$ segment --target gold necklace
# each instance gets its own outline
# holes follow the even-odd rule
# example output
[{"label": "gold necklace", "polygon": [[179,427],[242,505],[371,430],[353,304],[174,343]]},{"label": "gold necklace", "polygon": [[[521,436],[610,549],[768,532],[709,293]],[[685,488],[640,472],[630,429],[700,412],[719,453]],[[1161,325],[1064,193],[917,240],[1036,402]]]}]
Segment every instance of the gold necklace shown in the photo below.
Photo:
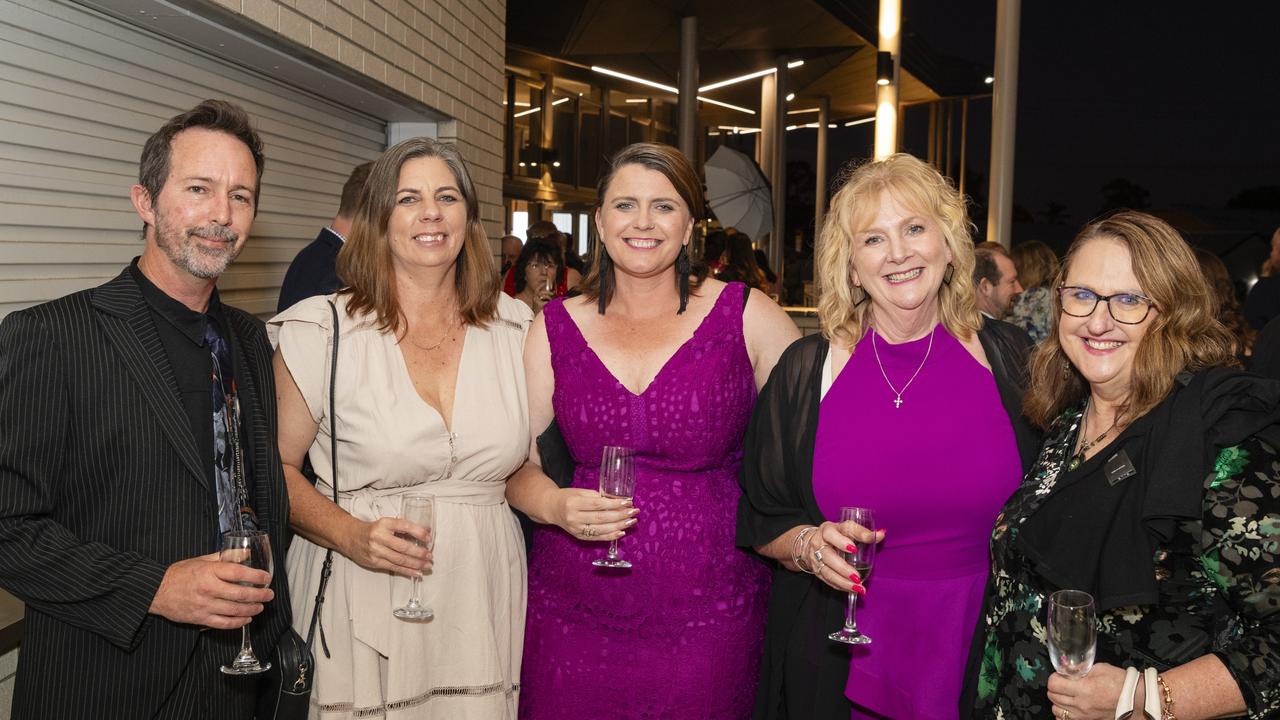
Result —
[{"label": "gold necklace", "polygon": [[456,325],[456,317],[446,328],[444,333],[441,337],[439,341],[429,346],[424,346],[416,342],[411,335],[409,338],[412,344],[422,350],[429,352],[438,349],[446,340]]},{"label": "gold necklace", "polygon": [[[1118,417],[1104,432],[1091,441],[1084,441],[1067,466],[1068,472],[1073,471],[1081,465],[1087,452],[1096,446],[1115,429]],[[1081,423],[1079,435],[1080,438],[1085,438],[1087,431],[1087,416],[1090,406],[1089,401],[1086,401],[1086,405],[1081,418]]]}]

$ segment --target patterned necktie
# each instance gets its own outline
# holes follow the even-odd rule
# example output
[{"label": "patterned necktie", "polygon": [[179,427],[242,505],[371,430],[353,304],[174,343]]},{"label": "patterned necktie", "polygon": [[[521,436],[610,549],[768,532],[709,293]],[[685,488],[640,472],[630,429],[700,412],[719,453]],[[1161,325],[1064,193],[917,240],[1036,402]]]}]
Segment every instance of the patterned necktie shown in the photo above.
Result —
[{"label": "patterned necktie", "polygon": [[239,422],[239,409],[229,346],[218,332],[215,323],[210,320],[206,326],[205,339],[211,353],[211,391],[213,423],[214,472],[218,504],[219,532],[257,529],[256,518],[248,502],[247,484],[244,475],[246,469],[240,449]]}]

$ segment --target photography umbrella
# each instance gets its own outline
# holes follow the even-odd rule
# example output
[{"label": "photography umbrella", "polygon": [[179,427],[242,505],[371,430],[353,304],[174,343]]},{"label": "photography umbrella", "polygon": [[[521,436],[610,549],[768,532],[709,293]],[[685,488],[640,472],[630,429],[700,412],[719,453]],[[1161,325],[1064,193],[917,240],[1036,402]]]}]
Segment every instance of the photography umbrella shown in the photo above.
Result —
[{"label": "photography umbrella", "polygon": [[707,202],[723,226],[736,228],[755,242],[772,232],[773,222],[772,194],[769,184],[754,161],[749,156],[721,145],[705,164]]}]

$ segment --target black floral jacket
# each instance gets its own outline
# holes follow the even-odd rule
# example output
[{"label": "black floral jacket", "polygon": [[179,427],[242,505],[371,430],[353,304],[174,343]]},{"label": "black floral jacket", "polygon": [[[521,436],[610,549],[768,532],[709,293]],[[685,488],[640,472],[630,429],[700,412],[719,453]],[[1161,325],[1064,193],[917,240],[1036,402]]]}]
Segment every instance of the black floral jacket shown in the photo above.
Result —
[{"label": "black floral jacket", "polygon": [[[1160,599],[1157,605],[1119,607],[1098,614],[1097,662],[1165,670],[1209,653],[1218,656],[1241,688],[1251,718],[1280,718],[1280,500],[1280,453],[1256,436],[1237,445],[1220,449],[1204,483],[1203,518],[1180,524],[1172,540],[1157,549],[1153,558]],[[977,640],[983,644],[980,668],[968,681],[976,686],[976,705],[966,715],[975,718],[1041,718],[1051,716],[1045,687],[1053,669],[1045,646],[1044,607],[1054,588],[1038,575],[1014,543],[1022,521],[1048,499],[1060,477],[1103,472],[1099,459],[1112,453],[1106,449],[1073,471],[1065,469],[1077,438],[1082,407],[1067,411],[1050,429],[1038,461],[997,519],[991,542],[993,563]],[[1122,433],[1111,445],[1118,448],[1127,441]]]}]

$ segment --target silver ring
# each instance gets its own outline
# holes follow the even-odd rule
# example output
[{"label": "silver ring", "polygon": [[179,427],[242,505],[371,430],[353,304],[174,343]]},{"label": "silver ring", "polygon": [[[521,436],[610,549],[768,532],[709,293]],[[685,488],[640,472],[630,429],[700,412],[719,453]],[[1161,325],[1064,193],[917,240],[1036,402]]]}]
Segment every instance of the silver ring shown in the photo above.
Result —
[{"label": "silver ring", "polygon": [[825,567],[822,556],[822,547],[817,548],[813,554],[815,561],[818,566]]}]

